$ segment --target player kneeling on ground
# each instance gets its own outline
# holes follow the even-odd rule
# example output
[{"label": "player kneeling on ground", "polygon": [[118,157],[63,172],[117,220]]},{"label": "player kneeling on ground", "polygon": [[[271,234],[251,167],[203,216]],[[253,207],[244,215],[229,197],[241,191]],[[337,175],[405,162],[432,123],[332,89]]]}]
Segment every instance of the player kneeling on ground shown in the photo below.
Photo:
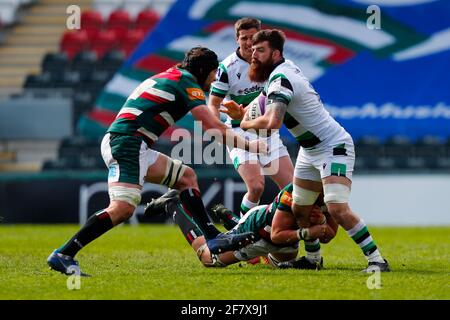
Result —
[{"label": "player kneeling on ground", "polygon": [[[320,269],[323,264],[320,255],[320,247],[319,242],[328,242],[336,235],[337,225],[333,219],[327,220],[319,207],[315,207],[314,212],[311,216],[311,227],[298,230],[295,218],[291,210],[292,199],[291,195],[292,189],[292,183],[281,190],[271,204],[261,205],[251,209],[247,214],[238,221],[233,216],[232,212],[220,204],[212,210],[223,222],[229,233],[240,234],[252,232],[260,236],[256,242],[234,251],[223,252],[216,254],[211,253],[201,230],[180,202],[177,190],[172,190],[161,197],[148,203],[144,214],[152,216],[166,212],[173,216],[174,221],[179,227],[185,237],[196,253],[203,265],[209,267],[222,267],[242,261],[247,261],[259,256],[268,256],[270,262],[273,266],[283,268],[314,269]],[[313,244],[305,247],[307,255],[297,260],[298,246],[300,240]],[[319,251],[319,263],[310,257],[316,256]],[[272,231],[272,226],[277,226],[278,231],[275,235]]]}]

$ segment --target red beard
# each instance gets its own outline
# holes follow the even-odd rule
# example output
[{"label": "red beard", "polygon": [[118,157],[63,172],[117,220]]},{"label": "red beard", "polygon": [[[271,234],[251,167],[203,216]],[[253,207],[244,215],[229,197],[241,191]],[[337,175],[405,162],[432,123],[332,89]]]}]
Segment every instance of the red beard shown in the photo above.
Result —
[{"label": "red beard", "polygon": [[248,75],[249,79],[253,82],[256,82],[261,83],[266,81],[269,77],[271,73],[274,69],[274,65],[273,60],[271,57],[267,62],[263,63],[253,60],[252,61],[249,68]]}]

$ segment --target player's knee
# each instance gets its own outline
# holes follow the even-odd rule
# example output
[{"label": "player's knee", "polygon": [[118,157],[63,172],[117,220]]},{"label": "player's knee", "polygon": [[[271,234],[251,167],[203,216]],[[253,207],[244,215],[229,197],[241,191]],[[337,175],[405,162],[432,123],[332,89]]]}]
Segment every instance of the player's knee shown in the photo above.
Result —
[{"label": "player's knee", "polygon": [[226,264],[221,261],[219,255],[215,254],[212,254],[206,244],[202,244],[196,251],[197,256],[203,265],[203,266],[208,267],[226,267]]},{"label": "player's knee", "polygon": [[292,191],[293,203],[297,206],[312,206],[316,201],[320,193],[321,192],[318,192],[300,187],[295,184],[293,184],[293,193]]},{"label": "player's knee", "polygon": [[329,214],[335,219],[338,224],[341,224],[347,220],[350,215],[352,215],[352,213],[347,203],[344,204],[328,203],[327,206]]},{"label": "player's knee", "polygon": [[108,212],[112,220],[114,225],[120,224],[120,223],[125,221],[132,217],[133,213],[134,215],[135,208],[133,205],[124,201],[114,201],[109,207],[106,211]]},{"label": "player's knee", "polygon": [[260,199],[265,187],[264,179],[251,179],[253,180],[248,183],[248,192],[250,197],[254,199]]},{"label": "player's knee", "polygon": [[113,220],[114,226],[128,219],[132,216],[134,212],[136,207],[140,204],[141,200],[141,191],[137,188],[133,188],[115,185],[109,188],[109,194],[111,202],[110,206],[107,210]]},{"label": "player's knee", "polygon": [[184,172],[182,176],[179,180],[176,186],[180,189],[191,188],[191,187],[198,188],[197,177],[194,170],[186,165]]}]

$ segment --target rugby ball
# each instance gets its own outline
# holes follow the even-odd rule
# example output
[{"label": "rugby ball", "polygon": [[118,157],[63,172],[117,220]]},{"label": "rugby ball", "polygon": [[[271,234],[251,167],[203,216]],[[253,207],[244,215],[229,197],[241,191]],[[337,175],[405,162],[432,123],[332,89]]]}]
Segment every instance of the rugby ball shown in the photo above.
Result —
[{"label": "rugby ball", "polygon": [[265,95],[260,94],[259,96],[255,98],[252,102],[249,103],[248,108],[248,115],[250,120],[256,119],[265,113],[266,99]]}]

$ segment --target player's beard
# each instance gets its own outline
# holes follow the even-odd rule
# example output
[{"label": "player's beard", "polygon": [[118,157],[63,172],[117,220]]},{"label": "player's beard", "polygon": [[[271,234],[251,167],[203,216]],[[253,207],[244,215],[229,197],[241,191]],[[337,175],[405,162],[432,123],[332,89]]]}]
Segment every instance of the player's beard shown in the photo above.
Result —
[{"label": "player's beard", "polygon": [[248,74],[249,79],[253,82],[256,82],[261,83],[266,81],[269,77],[271,73],[274,69],[274,62],[271,56],[266,62],[260,62],[254,59],[252,59],[249,69]]}]

